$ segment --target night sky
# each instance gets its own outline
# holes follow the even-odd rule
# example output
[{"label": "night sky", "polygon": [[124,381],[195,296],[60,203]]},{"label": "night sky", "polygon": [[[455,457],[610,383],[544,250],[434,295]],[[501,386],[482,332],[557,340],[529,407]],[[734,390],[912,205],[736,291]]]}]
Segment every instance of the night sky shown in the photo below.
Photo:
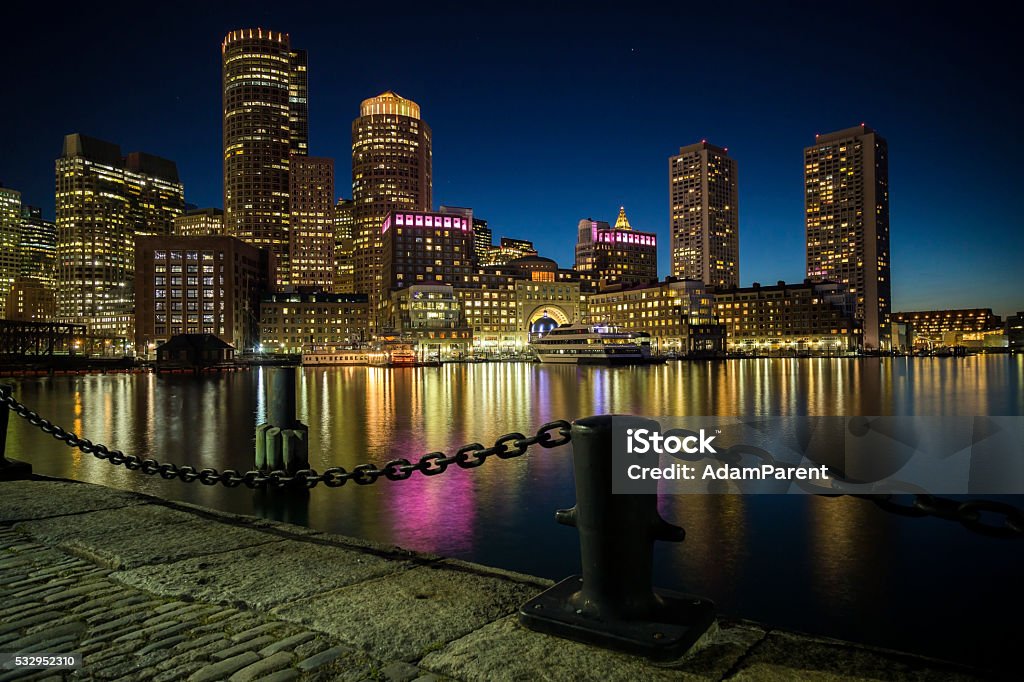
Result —
[{"label": "night sky", "polygon": [[804,264],[802,150],[819,134],[866,122],[889,140],[894,310],[991,306],[1000,315],[1024,309],[1020,78],[1019,36],[995,4],[928,5],[925,12],[868,3],[763,4],[707,3],[672,9],[637,2],[512,4],[380,3],[292,3],[275,10],[257,3],[91,3],[75,14],[40,2],[5,7],[4,82],[1,115],[6,133],[0,157],[0,181],[53,218],[53,167],[65,133],[79,132],[119,143],[124,151],[146,151],[176,160],[190,204],[222,206],[220,41],[230,29],[259,26],[290,33],[293,46],[309,50],[311,154],[336,158],[339,195],[349,197],[351,126],[361,100],[389,89],[418,102],[434,134],[434,203],[473,207],[499,235],[533,239],[543,254],[571,267],[576,222],[583,217],[612,221],[623,204],[634,227],[659,233],[661,274],[668,274],[668,159],[680,146],[703,140],[728,148],[739,164],[741,283],[803,280]]}]

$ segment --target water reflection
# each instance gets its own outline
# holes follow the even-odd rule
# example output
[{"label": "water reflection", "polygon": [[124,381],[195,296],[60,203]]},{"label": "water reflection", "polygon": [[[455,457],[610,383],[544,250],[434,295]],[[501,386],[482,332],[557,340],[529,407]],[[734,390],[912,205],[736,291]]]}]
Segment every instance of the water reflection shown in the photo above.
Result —
[{"label": "water reflection", "polygon": [[[1024,399],[1021,356],[981,356],[962,359],[785,359],[669,364],[655,367],[610,369],[487,363],[411,369],[349,367],[305,369],[298,380],[297,414],[310,428],[310,465],[317,469],[418,456],[475,441],[488,444],[503,433],[534,428],[545,421],[612,412],[648,415],[1020,415]],[[666,587],[691,590],[716,599],[722,611],[828,635],[847,637],[949,657],[958,650],[966,660],[965,636],[990,654],[1000,636],[982,601],[968,591],[936,599],[935,584],[971,585],[1020,604],[1024,592],[1008,567],[1024,563],[1023,543],[984,542],[947,522],[894,518],[861,501],[725,495],[661,498],[661,513],[688,530],[684,544],[659,544],[656,554],[656,580]],[[31,462],[39,473],[100,483],[245,514],[254,514],[559,579],[579,569],[576,531],[554,524],[553,511],[575,502],[569,448],[542,451],[468,471],[453,469],[443,476],[314,491],[299,497],[182,484],[116,468],[61,446],[19,420],[13,420],[7,451]],[[135,454],[200,467],[250,469],[254,426],[266,419],[263,392],[269,369],[210,377],[131,375],[38,378],[16,381],[16,396],[38,412],[91,438]],[[938,627],[952,600],[962,617],[979,624],[977,632]],[[926,564],[931,582],[912,579]]]}]

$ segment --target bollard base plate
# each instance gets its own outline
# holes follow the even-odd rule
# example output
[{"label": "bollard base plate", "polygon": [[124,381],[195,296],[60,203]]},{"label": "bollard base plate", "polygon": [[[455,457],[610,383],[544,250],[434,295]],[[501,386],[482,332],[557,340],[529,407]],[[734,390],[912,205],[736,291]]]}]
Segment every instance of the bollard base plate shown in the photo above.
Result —
[{"label": "bollard base plate", "polygon": [[581,588],[581,576],[571,576],[527,602],[520,608],[519,619],[521,624],[532,630],[584,643],[646,657],[657,662],[681,658],[715,622],[715,608],[712,601],[698,597],[674,592],[655,590],[666,607],[651,620],[600,619],[576,613],[569,599]]},{"label": "bollard base plate", "polygon": [[0,481],[6,481],[23,480],[31,478],[32,474],[32,468],[29,463],[13,460],[0,458]]}]

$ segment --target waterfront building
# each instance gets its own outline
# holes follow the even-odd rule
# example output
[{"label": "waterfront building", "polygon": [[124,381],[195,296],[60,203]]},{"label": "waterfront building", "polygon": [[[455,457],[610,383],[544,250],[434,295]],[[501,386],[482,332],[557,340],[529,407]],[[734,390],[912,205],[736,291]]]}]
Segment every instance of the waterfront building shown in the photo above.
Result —
[{"label": "waterfront building", "polygon": [[184,190],[173,161],[138,152],[123,156],[118,145],[78,134],[65,136],[61,157],[56,160],[57,294],[57,313],[62,321],[88,324],[90,334],[129,339],[133,333],[133,322],[136,238],[147,235],[171,235],[174,219],[184,214]]},{"label": "waterfront building", "polygon": [[251,352],[258,343],[261,295],[274,280],[273,254],[267,249],[260,249],[229,235],[199,237],[139,237],[136,246],[137,270],[135,275],[136,307],[135,346],[137,355],[152,358],[155,347],[178,334],[214,334],[240,352]]},{"label": "waterfront building", "polygon": [[728,288],[739,286],[739,240],[737,162],[728,155],[728,149],[702,142],[680,148],[679,154],[669,157],[669,185],[671,232],[671,275],[680,279],[694,279],[703,281],[712,288]]},{"label": "waterfront building", "polygon": [[1024,311],[1011,316],[1007,316],[1006,325],[1005,327],[1008,347],[1011,352],[1020,352],[1024,351]]},{"label": "waterfront building", "polygon": [[645,332],[652,336],[652,345],[661,353],[700,354],[714,354],[724,351],[725,329],[714,317],[714,296],[701,280],[680,280],[670,277],[663,281],[655,280],[629,286],[620,284],[605,288],[589,296],[587,302],[588,319],[591,324],[610,325],[626,331]]},{"label": "waterfront building", "polygon": [[780,281],[774,286],[762,286],[756,283],[751,287],[715,291],[714,316],[725,327],[727,351],[755,354],[773,354],[836,353],[856,350],[860,344],[860,326],[856,317],[853,297],[843,285],[832,283],[816,283],[806,280],[800,284],[790,284]]},{"label": "waterfront building", "polygon": [[38,322],[53,322],[56,317],[56,298],[52,285],[33,277],[19,276],[14,281],[8,293],[5,304],[5,319],[15,321]]},{"label": "waterfront building", "polygon": [[332,293],[298,290],[283,292],[268,292],[262,298],[260,306],[260,348],[263,352],[296,354],[313,351],[332,350],[338,347],[351,346],[368,340],[368,303],[366,294]]},{"label": "waterfront building", "polygon": [[519,258],[534,256],[538,253],[531,241],[505,237],[501,237],[498,245],[488,247],[481,259],[479,264],[483,267],[494,266],[502,266]]},{"label": "waterfront building", "polygon": [[191,237],[196,236],[215,236],[225,234],[223,209],[212,208],[200,208],[189,210],[183,215],[175,218],[173,225],[173,234],[177,236]]},{"label": "waterfront building", "polygon": [[462,307],[467,326],[471,329],[474,349],[482,354],[491,355],[515,351],[520,329],[519,310],[515,279],[512,275],[488,268],[476,271],[462,286],[453,289]]},{"label": "waterfront building", "polygon": [[382,239],[381,286],[389,298],[383,301],[380,320],[382,326],[394,326],[395,309],[387,304],[390,300],[391,292],[416,284],[441,284],[456,285],[464,282],[472,272],[473,244],[472,218],[458,213],[396,210],[387,214],[382,223]]},{"label": "waterfront building", "polygon": [[224,215],[225,233],[259,247],[271,249],[277,264],[276,284],[285,285],[291,282],[289,176],[291,154],[305,154],[308,147],[308,108],[305,52],[291,49],[289,34],[257,28],[229,31],[222,44]]},{"label": "waterfront building", "polygon": [[909,324],[913,331],[913,345],[920,349],[929,349],[946,346],[1001,346],[1004,342],[1005,327],[1001,317],[994,314],[991,308],[897,312],[891,315],[892,322]]},{"label": "waterfront building", "polygon": [[0,186],[0,313],[5,312],[7,297],[21,268],[21,253],[20,249],[21,233],[21,215],[22,211],[21,196],[19,191]]},{"label": "waterfront building", "polygon": [[335,246],[334,160],[293,154],[290,161],[290,182],[289,191],[290,213],[290,239],[291,285],[299,287],[312,287],[322,291],[330,291],[334,288]]},{"label": "waterfront building", "polygon": [[334,258],[333,291],[337,293],[354,293],[354,262],[353,258],[354,238],[354,202],[350,199],[339,198],[335,206]]},{"label": "waterfront building", "polygon": [[597,281],[599,287],[609,286],[617,284],[631,285],[657,279],[657,241],[655,233],[633,230],[622,206],[620,211],[614,227],[605,222],[588,219],[579,221],[575,254],[575,270],[587,274]]},{"label": "waterfront building", "polygon": [[545,323],[568,324],[582,321],[586,314],[579,281],[558,277],[559,270],[555,261],[540,256],[527,256],[508,263],[505,267],[513,274],[517,308],[517,345],[524,346],[528,343],[530,334],[541,319]]},{"label": "waterfront building", "polygon": [[[432,207],[432,156],[430,127],[422,120],[419,105],[390,91],[361,102],[359,117],[352,123],[352,180],[354,228],[353,269],[355,291],[367,294],[371,303],[386,300],[386,286],[382,278],[383,243],[382,222],[391,211],[430,211]],[[375,310],[371,307],[371,326],[377,326]]]},{"label": "waterfront building", "polygon": [[862,323],[864,349],[883,350],[889,347],[891,291],[889,229],[888,151],[886,140],[866,125],[854,127],[816,137],[815,144],[804,150],[807,277],[815,281],[837,282],[846,286],[855,299],[857,319]]},{"label": "waterfront building", "polygon": [[441,360],[466,354],[472,343],[472,331],[463,312],[463,305],[452,286],[445,284],[414,284],[405,288],[391,291],[391,302],[394,333],[400,338],[414,341],[417,349],[424,357],[436,356]]}]

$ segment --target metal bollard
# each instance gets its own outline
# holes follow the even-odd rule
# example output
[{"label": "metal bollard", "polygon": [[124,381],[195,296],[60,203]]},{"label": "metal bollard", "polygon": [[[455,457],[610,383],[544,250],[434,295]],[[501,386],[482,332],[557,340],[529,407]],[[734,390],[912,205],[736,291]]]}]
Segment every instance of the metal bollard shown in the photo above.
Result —
[{"label": "metal bollard", "polygon": [[289,474],[308,468],[308,427],[297,420],[296,413],[296,367],[281,367],[269,371],[267,395],[267,422],[256,427],[255,439],[255,467],[262,471],[284,470]]},{"label": "metal bollard", "polygon": [[[0,408],[0,481],[24,480],[30,478],[32,474],[32,467],[29,463],[6,459],[6,445],[10,414],[10,409],[3,404]],[[13,393],[13,387],[9,385],[0,385],[0,396],[6,398]]]},{"label": "metal bollard", "polygon": [[[612,493],[612,415],[605,415],[576,420],[572,426],[573,463],[577,501],[573,509],[557,511],[557,522],[576,527],[580,535],[582,576],[571,576],[521,606],[518,620],[529,629],[660,660],[681,658],[715,622],[714,603],[699,597],[665,591],[655,591],[652,586],[653,544],[655,540],[682,541],[685,532],[659,517],[656,494],[629,495]],[[659,423],[641,418],[616,416],[621,427],[659,429]]]}]

